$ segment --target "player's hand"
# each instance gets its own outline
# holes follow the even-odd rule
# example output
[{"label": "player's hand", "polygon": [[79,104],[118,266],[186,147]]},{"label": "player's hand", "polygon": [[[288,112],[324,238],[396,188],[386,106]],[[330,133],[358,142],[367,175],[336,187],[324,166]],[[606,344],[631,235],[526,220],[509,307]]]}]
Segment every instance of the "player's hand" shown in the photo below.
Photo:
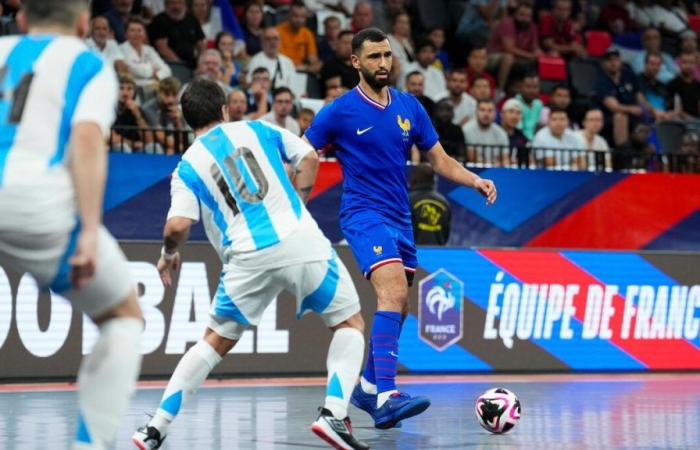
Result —
[{"label": "player's hand", "polygon": [[497,193],[495,185],[491,180],[479,178],[475,183],[474,188],[482,195],[487,198],[487,205],[495,203],[497,197]]},{"label": "player's hand", "polygon": [[164,286],[169,287],[172,285],[172,279],[170,271],[176,272],[179,268],[180,264],[180,257],[179,252],[176,252],[171,259],[167,262],[162,256],[159,260],[157,264],[157,268],[160,275],[161,280]]},{"label": "player's hand", "polygon": [[96,267],[97,243],[97,231],[81,231],[78,237],[75,251],[69,261],[71,268],[71,284],[73,288],[78,289],[82,288],[94,275]]}]

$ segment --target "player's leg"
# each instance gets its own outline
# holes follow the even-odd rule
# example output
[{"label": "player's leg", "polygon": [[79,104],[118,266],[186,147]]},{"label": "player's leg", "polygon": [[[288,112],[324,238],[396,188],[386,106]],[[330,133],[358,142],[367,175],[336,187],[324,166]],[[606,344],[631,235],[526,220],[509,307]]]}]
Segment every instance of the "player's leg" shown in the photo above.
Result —
[{"label": "player's leg", "polygon": [[203,338],[184,354],[170,379],[157,410],[149,422],[134,433],[132,440],[136,446],[143,450],[150,450],[159,448],[168,433],[171,424],[187,401],[198,389],[215,367],[235,345],[249,325],[258,325],[265,308],[278,295],[282,288],[275,285],[265,272],[237,270],[224,273],[218,286],[211,308],[211,319]]},{"label": "player's leg", "polygon": [[65,248],[59,269],[50,284],[53,291],[60,293],[72,302],[73,306],[81,310],[91,317],[99,329],[99,337],[90,354],[83,359],[78,376],[78,386],[79,416],[74,449],[106,449],[113,440],[122,416],[126,411],[140,370],[141,357],[140,344],[143,322],[135,291],[131,282],[126,259],[112,236],[103,227],[98,233],[97,265],[94,277],[79,290],[70,288],[67,258],[74,250],[73,240],[69,240]]},{"label": "player's leg", "polygon": [[346,268],[334,253],[329,260],[306,263],[301,267],[290,267],[283,271],[290,282],[288,287],[297,294],[298,308],[297,318],[309,311],[317,312],[324,322],[333,332],[333,337],[329,346],[327,357],[327,380],[325,401],[318,418],[312,425],[312,431],[335,447],[342,449],[368,449],[368,445],[354,438],[348,412],[348,407],[351,394],[361,368],[364,351],[364,321],[361,317],[359,300],[350,276]]}]

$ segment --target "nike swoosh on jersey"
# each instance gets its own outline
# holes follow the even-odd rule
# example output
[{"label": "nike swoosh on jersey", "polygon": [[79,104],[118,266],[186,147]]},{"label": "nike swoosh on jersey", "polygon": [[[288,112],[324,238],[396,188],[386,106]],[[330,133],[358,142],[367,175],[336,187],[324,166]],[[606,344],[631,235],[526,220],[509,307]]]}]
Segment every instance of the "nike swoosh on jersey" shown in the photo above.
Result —
[{"label": "nike swoosh on jersey", "polygon": [[362,130],[359,129],[359,127],[356,131],[357,135],[361,135],[365,133],[371,129],[373,128],[373,126],[371,126],[369,127]]}]

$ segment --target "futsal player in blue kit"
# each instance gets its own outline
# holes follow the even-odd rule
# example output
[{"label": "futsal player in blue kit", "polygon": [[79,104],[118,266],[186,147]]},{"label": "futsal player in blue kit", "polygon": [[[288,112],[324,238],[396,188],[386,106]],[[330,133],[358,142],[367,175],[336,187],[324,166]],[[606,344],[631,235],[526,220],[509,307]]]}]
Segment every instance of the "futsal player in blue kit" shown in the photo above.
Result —
[{"label": "futsal player in blue kit", "polygon": [[414,96],[388,87],[392,61],[392,52],[386,34],[375,28],[367,28],[353,37],[351,63],[361,76],[358,86],[327,105],[319,112],[304,136],[314,148],[321,149],[332,143],[343,172],[343,193],[340,210],[341,229],[364,275],[371,281],[377,296],[377,309],[372,327],[368,358],[359,384],[354,389],[351,402],[371,415],[377,428],[384,429],[395,427],[403,420],[421,413],[429,407],[431,401],[425,397],[413,397],[396,389],[396,378],[399,349],[398,343],[402,323],[408,312],[408,290],[416,270],[417,260],[412,230],[406,174],[406,159],[413,145],[425,154],[436,173],[457,184],[473,188],[485,197],[488,205],[496,201],[496,188],[492,181],[481,178],[447,155],[426,112]]}]

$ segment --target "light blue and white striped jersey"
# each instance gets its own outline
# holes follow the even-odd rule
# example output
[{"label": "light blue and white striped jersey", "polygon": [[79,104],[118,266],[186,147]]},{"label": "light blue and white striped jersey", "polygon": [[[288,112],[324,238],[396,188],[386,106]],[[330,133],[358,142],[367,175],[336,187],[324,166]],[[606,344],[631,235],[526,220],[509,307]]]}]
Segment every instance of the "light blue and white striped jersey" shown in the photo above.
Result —
[{"label": "light blue and white striped jersey", "polygon": [[80,122],[91,122],[99,125],[106,138],[115,115],[118,86],[113,68],[77,38],[45,35],[0,37],[0,228],[20,228],[38,232],[67,230],[74,225],[76,211],[74,186],[66,163],[72,126]]},{"label": "light blue and white striped jersey", "polygon": [[[218,125],[197,139],[186,152],[173,174],[171,185],[171,208],[167,217],[185,217],[196,221],[200,219],[200,211],[207,236],[224,263],[230,262],[231,258],[246,253],[258,253],[279,243],[300,227],[305,227],[322,236],[317,225],[298,196],[286,172],[284,163],[290,163],[296,166],[313,149],[303,140],[287,130],[259,121],[241,121]],[[329,253],[329,249],[322,249],[325,256]]]}]

